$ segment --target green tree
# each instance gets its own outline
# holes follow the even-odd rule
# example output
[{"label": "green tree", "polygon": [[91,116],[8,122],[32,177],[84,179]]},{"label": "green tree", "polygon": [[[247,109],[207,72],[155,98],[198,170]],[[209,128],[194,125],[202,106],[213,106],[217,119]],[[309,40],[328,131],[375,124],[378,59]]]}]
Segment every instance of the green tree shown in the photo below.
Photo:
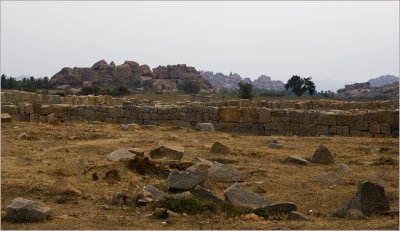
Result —
[{"label": "green tree", "polygon": [[242,99],[251,99],[252,97],[252,84],[250,83],[244,82],[242,81],[238,83],[239,91],[239,97]]},{"label": "green tree", "polygon": [[181,90],[182,90],[186,93],[196,94],[200,92],[200,86],[192,81],[185,80],[182,84],[178,85],[178,89]]},{"label": "green tree", "polygon": [[284,86],[286,90],[291,89],[291,90],[295,95],[299,97],[305,93],[306,92],[308,92],[309,95],[313,95],[315,92],[315,85],[313,81],[312,80],[311,81],[312,77],[305,78],[301,78],[300,76],[295,75],[291,77]]}]

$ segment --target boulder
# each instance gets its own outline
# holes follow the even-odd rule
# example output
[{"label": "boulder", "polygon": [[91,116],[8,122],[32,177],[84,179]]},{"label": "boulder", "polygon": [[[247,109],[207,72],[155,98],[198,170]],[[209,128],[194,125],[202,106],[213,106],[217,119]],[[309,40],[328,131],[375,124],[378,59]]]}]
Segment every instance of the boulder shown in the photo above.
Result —
[{"label": "boulder", "polygon": [[5,220],[12,222],[39,222],[51,218],[52,212],[50,208],[45,207],[41,207],[37,202],[19,197],[15,198],[12,202],[6,209],[6,215]]},{"label": "boulder", "polygon": [[321,183],[329,185],[342,185],[347,184],[347,181],[344,179],[336,175],[335,173],[331,172],[325,172],[327,173],[323,173],[316,176],[314,176],[314,180]]},{"label": "boulder", "polygon": [[231,152],[229,147],[227,145],[223,144],[220,142],[215,142],[212,146],[210,152],[213,153],[222,154],[226,154]]},{"label": "boulder", "polygon": [[310,161],[315,163],[326,164],[333,163],[334,160],[332,155],[328,148],[323,145],[320,145],[311,156],[310,159]]},{"label": "boulder", "polygon": [[304,215],[303,214],[296,211],[291,211],[288,215],[288,219],[291,220],[308,220],[308,218]]},{"label": "boulder", "polygon": [[144,189],[143,189],[136,195],[135,202],[137,206],[144,206],[153,201],[152,196],[152,194],[148,191]]},{"label": "boulder", "polygon": [[199,185],[203,185],[204,182],[206,178],[206,175],[202,172],[195,172],[183,171],[181,172],[177,170],[174,169],[170,171],[170,172],[167,179],[167,189],[172,192],[186,191],[188,191],[186,190],[193,191],[196,186]]},{"label": "boulder", "polygon": [[199,185],[197,186],[196,186],[193,192],[193,197],[199,199],[204,199],[216,201],[223,201],[214,194],[210,191],[205,188]]},{"label": "boulder", "polygon": [[287,160],[287,161],[295,163],[302,165],[307,165],[308,163],[308,161],[304,159],[299,156],[295,155],[292,155],[288,157]]},{"label": "boulder", "polygon": [[133,159],[137,156],[136,155],[128,151],[128,149],[124,148],[113,151],[106,156],[108,160],[113,161],[121,161],[121,159]]},{"label": "boulder", "polygon": [[338,170],[341,172],[347,172],[352,170],[346,165],[347,164],[342,163],[341,162],[338,166]]},{"label": "boulder", "polygon": [[57,181],[50,187],[50,193],[57,194],[81,194],[81,191],[76,188],[72,183],[66,180],[62,179]]},{"label": "boulder", "polygon": [[237,182],[224,191],[225,200],[226,200],[238,206],[251,207],[249,208],[255,209],[265,207],[273,204],[275,203],[271,200],[267,199],[255,193],[246,190]]},{"label": "boulder", "polygon": [[368,215],[385,211],[389,211],[390,209],[389,203],[386,197],[385,192],[383,187],[375,183],[365,181],[358,184],[358,189],[356,193],[346,206],[339,210],[334,213],[335,216],[343,218],[345,217],[350,209],[360,210],[363,214]]},{"label": "boulder", "polygon": [[166,159],[173,160],[181,160],[183,156],[184,152],[184,147],[176,145],[163,145],[161,146],[156,148],[152,150],[151,150],[149,154],[152,159],[160,159],[165,157]]},{"label": "boulder", "polygon": [[214,164],[208,169],[209,177],[213,179],[218,181],[227,182],[235,182],[242,181],[242,175],[240,171],[233,167],[229,165],[223,164]]},{"label": "boulder", "polygon": [[144,187],[144,191],[145,190],[151,193],[151,196],[154,201],[157,201],[162,199],[166,196],[168,195],[164,192],[155,187],[156,186],[151,185],[147,185]]},{"label": "boulder", "polygon": [[274,203],[266,206],[260,207],[262,208],[257,208],[257,212],[268,215],[269,216],[274,216],[282,214],[288,214],[293,211],[296,211],[297,209],[297,205],[291,202],[277,202],[279,203]]},{"label": "boulder", "polygon": [[213,124],[211,123],[197,123],[195,127],[198,130],[202,132],[215,132],[215,129]]},{"label": "boulder", "polygon": [[208,171],[210,167],[209,165],[201,163],[196,163],[198,164],[195,164],[187,168],[186,171],[190,171],[193,172],[200,171],[206,174],[207,175],[208,175]]},{"label": "boulder", "polygon": [[1,113],[1,123],[11,123],[12,119],[12,117],[7,113]]}]

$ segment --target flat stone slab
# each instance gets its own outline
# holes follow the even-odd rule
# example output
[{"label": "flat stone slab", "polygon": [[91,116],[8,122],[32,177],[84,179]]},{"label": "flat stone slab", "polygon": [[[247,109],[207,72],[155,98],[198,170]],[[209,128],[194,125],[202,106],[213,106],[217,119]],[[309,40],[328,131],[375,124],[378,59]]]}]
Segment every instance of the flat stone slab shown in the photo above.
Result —
[{"label": "flat stone slab", "polygon": [[113,151],[106,156],[108,160],[113,161],[120,161],[122,159],[133,159],[137,156],[136,155],[132,153],[125,148],[124,148]]},{"label": "flat stone slab", "polygon": [[296,163],[302,165],[308,165],[308,161],[297,155],[292,155],[288,157],[287,160],[288,161],[294,163]]},{"label": "flat stone slab", "polygon": [[45,207],[41,207],[37,202],[30,200],[25,199],[21,197],[16,197],[18,198],[13,199],[12,203],[6,208],[6,220],[13,222],[39,222],[51,218],[52,212],[50,208]]},{"label": "flat stone slab", "polygon": [[269,216],[274,216],[282,214],[288,214],[293,211],[296,211],[297,209],[297,205],[291,202],[278,202],[256,209],[259,211],[263,211],[263,213],[268,215]]},{"label": "flat stone slab", "polygon": [[170,172],[167,179],[167,189],[172,192],[187,191],[193,191],[196,186],[199,185],[203,185],[203,184],[206,179],[206,175],[202,172],[197,172],[183,171],[181,172],[177,170],[174,169],[170,171]]},{"label": "flat stone slab", "polygon": [[175,145],[163,145],[151,150],[149,154],[152,159],[161,159],[165,157],[166,159],[173,160],[181,160],[183,156],[184,152],[184,148],[183,146]]},{"label": "flat stone slab", "polygon": [[195,127],[198,130],[202,132],[215,132],[215,129],[213,124],[211,123],[197,123]]},{"label": "flat stone slab", "polygon": [[226,190],[224,192],[225,200],[226,200],[236,205],[240,206],[249,207],[253,209],[261,208],[270,205],[274,204],[274,201],[265,198],[253,192],[247,190],[243,188],[240,184],[241,183],[236,182]]},{"label": "flat stone slab", "polygon": [[230,148],[226,145],[220,142],[215,142],[212,146],[210,152],[213,153],[222,154],[226,154],[231,152]]},{"label": "flat stone slab", "polygon": [[219,198],[213,193],[207,189],[199,185],[194,189],[193,193],[193,197],[199,199],[205,199],[215,201],[223,201]]},{"label": "flat stone slab", "polygon": [[242,181],[242,174],[240,171],[233,167],[229,165],[223,164],[218,164],[213,164],[208,170],[209,177],[214,180],[225,182],[237,182]]}]

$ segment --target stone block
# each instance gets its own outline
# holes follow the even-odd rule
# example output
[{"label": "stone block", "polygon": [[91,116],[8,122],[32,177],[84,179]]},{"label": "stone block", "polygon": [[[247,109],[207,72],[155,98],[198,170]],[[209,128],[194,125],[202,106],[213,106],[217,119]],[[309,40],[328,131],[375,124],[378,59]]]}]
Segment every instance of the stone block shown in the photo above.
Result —
[{"label": "stone block", "polygon": [[368,112],[364,114],[363,115],[363,120],[366,121],[377,121],[377,113],[375,112]]},{"label": "stone block", "polygon": [[391,128],[390,124],[386,123],[381,123],[381,133],[387,135],[391,134]]},{"label": "stone block", "polygon": [[299,128],[299,133],[302,135],[311,135],[311,136],[316,134],[316,132],[315,125],[311,124],[299,124],[298,130]]},{"label": "stone block", "polygon": [[377,113],[378,122],[392,124],[396,123],[397,120],[397,125],[399,119],[397,114],[397,117],[395,111],[381,111]]},{"label": "stone block", "polygon": [[258,113],[259,111],[259,123],[267,123],[271,122],[271,110],[267,108],[259,108]]},{"label": "stone block", "polygon": [[368,121],[358,120],[357,119],[356,125],[356,129],[360,131],[368,131],[369,129]]},{"label": "stone block", "polygon": [[17,105],[1,105],[1,112],[3,113],[7,113],[11,115],[17,115],[19,111],[19,109]]},{"label": "stone block", "polygon": [[53,113],[57,116],[61,117],[63,116],[67,116],[68,114],[68,105],[66,104],[52,104],[51,106],[50,104],[50,109],[52,113]]},{"label": "stone block", "polygon": [[40,115],[38,114],[30,114],[30,122],[37,123],[39,123],[39,119]]},{"label": "stone block", "polygon": [[350,130],[349,126],[336,126],[337,128],[337,134],[343,136],[349,136],[350,132]]},{"label": "stone block", "polygon": [[344,125],[351,126],[356,125],[356,116],[352,115],[346,115],[342,114],[344,115],[337,115],[336,118],[336,124],[339,125]]},{"label": "stone block", "polygon": [[47,116],[40,116],[39,118],[39,122],[42,123],[47,123]]},{"label": "stone block", "polygon": [[259,118],[258,113],[256,109],[257,108],[252,108],[248,107],[246,108],[241,108],[243,115],[243,122],[248,123],[259,123]]},{"label": "stone block", "polygon": [[380,133],[380,129],[381,127],[379,123],[374,121],[373,121],[369,123],[369,128],[368,132],[371,133],[378,133],[376,134]]},{"label": "stone block", "polygon": [[25,103],[24,107],[25,109],[25,113],[30,113],[28,114],[33,113],[33,105],[30,103]]},{"label": "stone block", "polygon": [[94,110],[90,110],[88,109],[84,111],[84,116],[85,118],[89,118],[96,117],[96,112]]},{"label": "stone block", "polygon": [[232,108],[219,108],[219,117],[221,122],[228,123],[237,123],[241,121],[241,111],[240,109]]},{"label": "stone block", "polygon": [[321,125],[336,125],[337,119],[335,114],[328,113],[322,112],[321,112],[317,119],[316,124]]}]

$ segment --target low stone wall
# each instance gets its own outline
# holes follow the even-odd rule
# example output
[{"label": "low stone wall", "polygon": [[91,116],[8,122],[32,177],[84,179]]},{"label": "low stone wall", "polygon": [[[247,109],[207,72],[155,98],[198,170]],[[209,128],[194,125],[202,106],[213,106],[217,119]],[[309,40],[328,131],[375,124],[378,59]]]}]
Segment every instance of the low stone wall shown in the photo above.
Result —
[{"label": "low stone wall", "polygon": [[149,106],[131,105],[117,106],[95,105],[79,105],[57,104],[43,105],[39,103],[20,103],[13,105],[1,105],[2,113],[9,113],[16,121],[47,122],[50,117],[56,117],[63,121],[103,121],[109,123],[135,123],[147,125],[171,125],[194,126],[198,123],[205,122],[213,123],[217,131],[248,133],[263,135],[274,135],[272,134],[313,136],[320,135],[362,136],[375,137],[398,137],[399,131],[399,110],[358,110],[348,111],[334,110],[330,111],[285,109],[272,109],[264,107],[231,107],[227,106],[217,107],[199,104],[185,105],[161,105]]},{"label": "low stone wall", "polygon": [[[327,100],[271,100],[258,102],[247,100],[210,101],[209,97],[200,95],[190,95],[188,99],[191,101],[177,103],[180,105],[206,106],[221,107],[263,107],[273,109],[289,109],[308,110],[312,109],[319,110],[344,110],[363,109],[367,110],[386,109],[397,109],[398,105],[393,101],[388,100],[384,101],[349,101]],[[63,97],[56,95],[49,95],[13,90],[1,92],[1,104],[31,103],[52,104],[87,105],[100,105],[115,106],[122,105],[131,99],[115,98],[109,95],[99,96],[71,96]],[[152,102],[134,102],[139,105],[150,104]]]}]

